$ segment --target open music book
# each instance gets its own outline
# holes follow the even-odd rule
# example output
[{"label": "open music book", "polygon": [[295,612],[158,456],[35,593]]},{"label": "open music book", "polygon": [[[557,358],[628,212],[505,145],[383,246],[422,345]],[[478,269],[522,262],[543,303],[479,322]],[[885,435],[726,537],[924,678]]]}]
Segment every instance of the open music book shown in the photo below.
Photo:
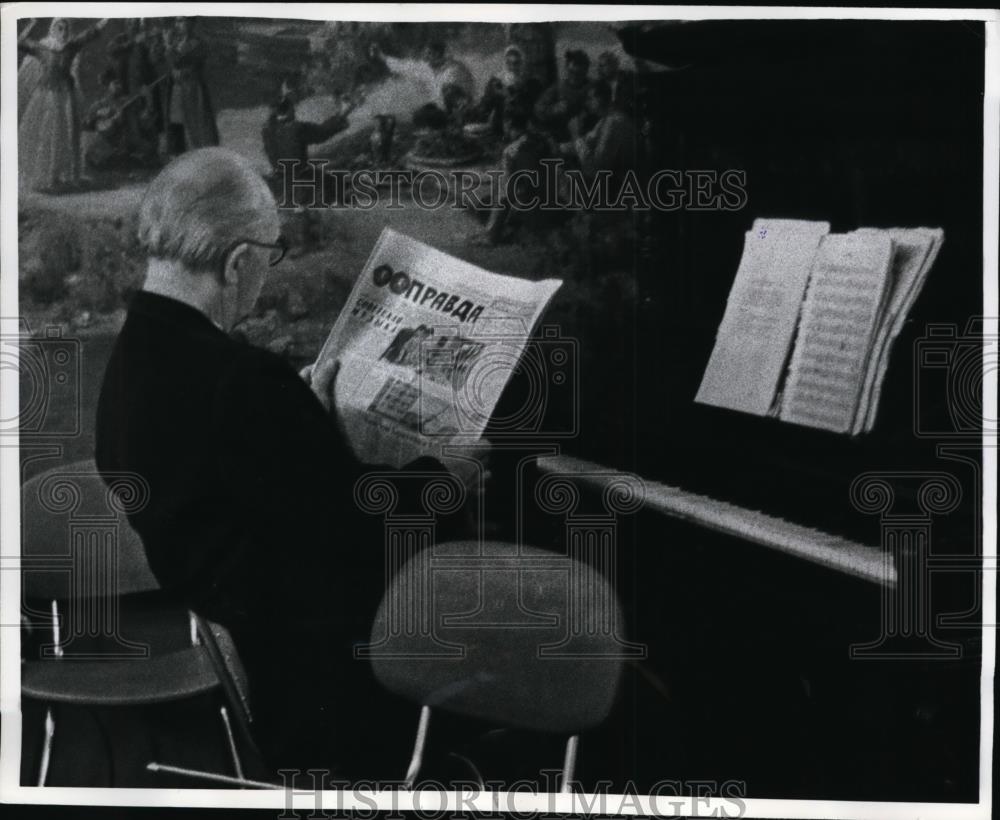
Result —
[{"label": "open music book", "polygon": [[794,220],[757,219],[746,236],[743,254],[696,401],[752,414],[776,416],[786,421],[853,435],[872,430],[891,349],[937,255],[944,237],[941,229],[864,228],[845,234],[829,234],[829,223]]}]

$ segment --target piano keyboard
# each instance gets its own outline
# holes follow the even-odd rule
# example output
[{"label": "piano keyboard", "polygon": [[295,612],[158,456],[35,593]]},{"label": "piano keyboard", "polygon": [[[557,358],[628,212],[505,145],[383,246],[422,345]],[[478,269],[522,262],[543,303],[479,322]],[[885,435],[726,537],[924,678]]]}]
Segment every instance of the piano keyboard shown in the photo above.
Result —
[{"label": "piano keyboard", "polygon": [[[646,508],[751,542],[881,585],[894,588],[898,579],[891,556],[879,547],[869,546],[759,512],[661,483],[643,480]],[[545,474],[570,476],[582,485],[601,490],[625,474],[582,459],[561,455],[539,457],[538,468]]]}]

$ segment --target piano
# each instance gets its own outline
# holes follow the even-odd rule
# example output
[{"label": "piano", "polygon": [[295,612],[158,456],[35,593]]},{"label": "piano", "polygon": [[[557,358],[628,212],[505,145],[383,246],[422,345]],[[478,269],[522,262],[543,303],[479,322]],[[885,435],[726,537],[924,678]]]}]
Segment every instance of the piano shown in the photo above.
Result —
[{"label": "piano", "polygon": [[[742,541],[760,545],[881,586],[895,588],[897,580],[895,561],[878,545],[864,544],[762,512],[658,482],[643,482],[644,504],[656,512],[734,537]],[[574,457],[559,455],[539,458],[538,469],[542,474],[577,476],[583,485],[596,492],[604,491],[626,474],[616,471],[608,471],[599,464]]]},{"label": "piano", "polygon": [[[639,22],[618,29],[624,47],[633,57],[669,67],[639,76],[645,169],[744,169],[748,201],[741,210],[653,212],[639,216],[636,256],[626,261],[634,279],[598,307],[579,348],[579,390],[550,396],[553,417],[580,417],[572,433],[553,440],[527,484],[563,476],[580,490],[579,523],[609,517],[604,500],[609,486],[631,476],[643,486],[643,503],[632,513],[615,515],[615,576],[629,616],[628,638],[647,647],[647,656],[634,664],[622,719],[601,736],[617,762],[620,783],[630,779],[641,791],[666,777],[740,781],[750,797],[850,800],[960,801],[977,799],[982,555],[980,431],[956,425],[955,385],[917,359],[932,323],[952,329],[938,340],[975,358],[974,317],[981,316],[983,28],[961,22],[842,21]],[[829,220],[835,233],[866,226],[941,226],[947,238],[935,266],[894,347],[874,431],[854,438],[696,404],[695,397],[752,220],[764,216]],[[522,528],[536,544],[566,545],[570,517],[528,512]],[[850,495],[857,479],[887,475],[893,502],[885,510],[867,509]],[[924,513],[921,483],[943,474],[959,499],[949,511]],[[924,527],[911,543],[896,543],[905,527]],[[978,399],[974,387],[966,392],[974,418]],[[898,618],[904,603],[916,620]]]}]

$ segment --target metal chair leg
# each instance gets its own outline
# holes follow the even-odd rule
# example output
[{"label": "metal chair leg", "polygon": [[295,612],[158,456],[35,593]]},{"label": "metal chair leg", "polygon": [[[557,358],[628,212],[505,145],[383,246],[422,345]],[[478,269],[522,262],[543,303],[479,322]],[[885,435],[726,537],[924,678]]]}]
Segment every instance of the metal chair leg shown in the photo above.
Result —
[{"label": "metal chair leg", "polygon": [[409,789],[413,786],[422,765],[431,711],[430,706],[424,705],[421,709],[413,752],[404,780],[404,788]]},{"label": "metal chair leg", "polygon": [[571,782],[574,774],[579,740],[579,735],[572,735],[567,740],[564,759],[561,787],[560,789],[561,793],[572,793],[572,788]]},{"label": "metal chair leg", "polygon": [[282,790],[286,789],[284,785],[260,781],[231,777],[214,773],[158,763],[154,761],[147,764],[146,769],[151,772],[175,775],[243,788]]},{"label": "metal chair leg", "polygon": [[45,722],[45,732],[42,751],[37,785],[41,787],[46,785],[47,776],[50,764],[55,725],[51,707],[46,709]]},{"label": "metal chair leg", "polygon": [[220,713],[228,742],[232,761],[235,774],[237,779],[243,779],[244,775],[240,756],[238,751],[229,716],[225,705],[220,706]]},{"label": "metal chair leg", "polygon": [[61,625],[60,614],[57,601],[52,599],[51,604],[52,630],[53,650],[53,657],[60,658],[64,655],[61,639]]}]

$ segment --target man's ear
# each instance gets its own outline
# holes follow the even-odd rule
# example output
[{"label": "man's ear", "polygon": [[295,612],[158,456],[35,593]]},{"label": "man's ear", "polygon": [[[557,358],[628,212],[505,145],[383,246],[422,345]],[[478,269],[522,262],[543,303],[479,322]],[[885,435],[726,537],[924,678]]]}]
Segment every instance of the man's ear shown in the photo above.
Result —
[{"label": "man's ear", "polygon": [[224,281],[226,285],[235,284],[238,280],[238,276],[247,261],[247,254],[249,249],[246,244],[240,244],[228,254],[224,267]]}]

